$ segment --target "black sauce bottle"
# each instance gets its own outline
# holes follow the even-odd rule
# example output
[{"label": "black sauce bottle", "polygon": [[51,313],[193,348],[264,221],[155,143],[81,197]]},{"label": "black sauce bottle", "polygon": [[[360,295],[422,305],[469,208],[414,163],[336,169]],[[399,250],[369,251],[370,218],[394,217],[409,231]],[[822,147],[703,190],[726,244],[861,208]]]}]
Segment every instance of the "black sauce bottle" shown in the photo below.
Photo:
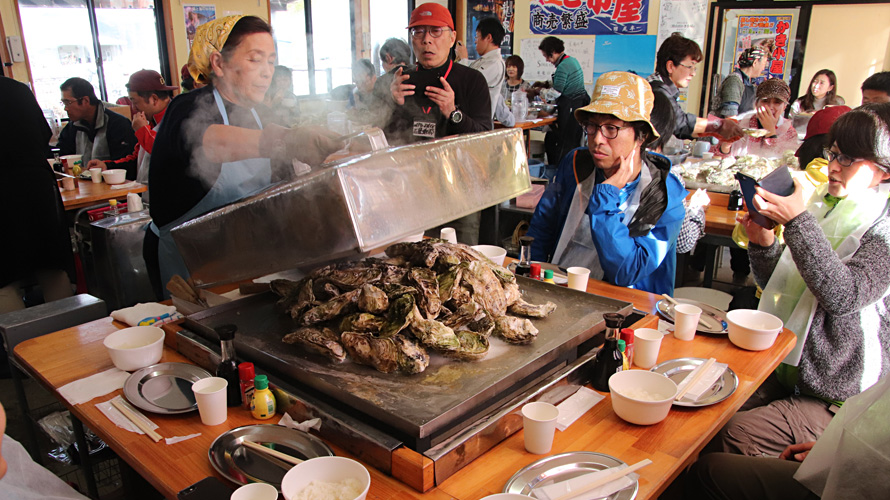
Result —
[{"label": "black sauce bottle", "polygon": [[235,358],[234,338],[237,330],[236,325],[228,324],[216,328],[216,331],[219,336],[221,343],[221,361],[216,370],[216,376],[226,379],[228,383],[227,388],[227,405],[230,407],[240,406],[242,403],[242,396],[238,368],[238,364]]},{"label": "black sauce bottle", "polygon": [[520,253],[520,259],[513,273],[518,276],[531,277],[531,245],[533,244],[534,238],[530,236],[521,236],[520,241],[521,246]]},{"label": "black sauce bottle", "polygon": [[623,315],[616,313],[605,313],[604,318],[606,323],[605,342],[603,346],[597,354],[594,360],[591,377],[591,384],[594,389],[603,392],[609,392],[608,379],[615,373],[622,370],[623,366],[623,357],[618,346],[618,334],[625,318]]}]

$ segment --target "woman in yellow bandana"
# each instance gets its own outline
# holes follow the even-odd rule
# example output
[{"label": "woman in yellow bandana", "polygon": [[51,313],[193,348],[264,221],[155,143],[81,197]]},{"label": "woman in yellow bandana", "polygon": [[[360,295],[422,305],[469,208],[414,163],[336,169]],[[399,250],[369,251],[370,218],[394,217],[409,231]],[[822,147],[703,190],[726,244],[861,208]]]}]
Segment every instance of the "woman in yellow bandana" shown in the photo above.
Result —
[{"label": "woman in yellow bandana", "polygon": [[294,176],[294,165],[319,165],[330,153],[340,148],[335,134],[323,129],[304,127],[292,129],[269,125],[265,126],[254,108],[262,102],[271,83],[277,56],[270,26],[266,21],[254,16],[229,16],[201,25],[197,30],[190,54],[188,68],[195,81],[206,86],[178,97],[170,104],[158,131],[150,165],[149,184],[152,195],[150,210],[153,221],[146,237],[143,252],[156,294],[167,295],[163,286],[175,273],[187,279],[188,271],[170,234],[171,229],[189,220],[266,188],[275,180]]}]

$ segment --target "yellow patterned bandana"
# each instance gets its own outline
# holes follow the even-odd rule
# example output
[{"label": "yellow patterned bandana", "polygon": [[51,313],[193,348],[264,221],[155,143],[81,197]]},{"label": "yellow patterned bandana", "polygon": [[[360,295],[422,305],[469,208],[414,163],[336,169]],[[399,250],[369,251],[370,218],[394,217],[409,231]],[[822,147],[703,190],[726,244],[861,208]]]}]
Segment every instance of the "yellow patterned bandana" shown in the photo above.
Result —
[{"label": "yellow patterned bandana", "polygon": [[584,107],[576,109],[574,113],[575,119],[582,123],[585,121],[585,114],[594,113],[612,115],[626,122],[642,121],[648,123],[654,136],[654,138],[660,136],[650,121],[651,112],[654,104],[654,95],[648,82],[644,79],[631,73],[623,72],[610,72],[602,74],[597,80],[590,104]]},{"label": "yellow patterned bandana", "polygon": [[210,58],[213,53],[221,51],[234,26],[243,16],[238,15],[225,17],[200,25],[197,29],[189,55],[188,69],[195,81],[206,85],[211,83],[212,68]]}]

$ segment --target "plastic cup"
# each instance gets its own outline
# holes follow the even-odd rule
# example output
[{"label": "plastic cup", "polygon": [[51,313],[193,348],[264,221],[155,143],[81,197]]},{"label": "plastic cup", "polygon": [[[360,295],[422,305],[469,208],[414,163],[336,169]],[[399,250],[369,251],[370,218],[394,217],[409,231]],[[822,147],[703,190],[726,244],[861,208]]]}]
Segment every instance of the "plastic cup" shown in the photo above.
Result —
[{"label": "plastic cup", "polygon": [[586,291],[588,285],[590,270],[583,267],[570,267],[567,269],[568,287],[569,288],[581,291]]},{"label": "plastic cup", "polygon": [[559,411],[557,407],[551,404],[542,402],[535,402],[524,405],[522,408],[525,447],[528,452],[534,454],[544,454],[549,453],[552,447]]},{"label": "plastic cup", "polygon": [[215,426],[224,423],[227,419],[227,397],[226,390],[228,383],[225,378],[215,377],[208,377],[195,382],[192,386],[202,423],[209,426]]},{"label": "plastic cup", "polygon": [[67,191],[71,191],[75,190],[75,181],[73,177],[63,177],[61,183],[62,181],[62,186],[63,190]]},{"label": "plastic cup", "polygon": [[694,339],[700,317],[702,310],[697,306],[689,304],[680,304],[674,307],[674,317],[675,321],[674,336],[677,340],[690,341]]},{"label": "plastic cup", "polygon": [[639,328],[634,331],[634,352],[633,363],[640,368],[645,369],[651,369],[657,362],[658,356],[664,335],[661,331],[649,328]]},{"label": "plastic cup", "polygon": [[457,244],[457,240],[456,233],[455,229],[450,227],[445,227],[440,230],[440,239],[445,240],[453,244]]},{"label": "plastic cup", "polygon": [[265,483],[252,483],[240,487],[231,495],[230,500],[277,500],[279,495],[277,489],[272,485]]},{"label": "plastic cup", "polygon": [[91,174],[91,179],[93,183],[101,183],[102,181],[102,173],[101,175],[102,169],[99,167],[89,168],[90,176]]}]

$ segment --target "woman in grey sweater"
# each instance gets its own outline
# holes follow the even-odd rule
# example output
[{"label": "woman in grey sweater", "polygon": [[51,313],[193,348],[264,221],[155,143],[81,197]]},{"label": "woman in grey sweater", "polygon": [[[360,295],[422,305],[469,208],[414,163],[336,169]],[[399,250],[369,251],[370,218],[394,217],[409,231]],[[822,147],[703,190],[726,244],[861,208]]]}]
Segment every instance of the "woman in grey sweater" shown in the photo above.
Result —
[{"label": "woman in grey sweater", "polygon": [[754,223],[747,215],[740,218],[750,238],[749,253],[756,280],[764,289],[759,308],[781,318],[798,337],[798,345],[764,384],[720,433],[710,447],[711,451],[723,451],[754,456],[779,454],[789,445],[817,440],[842,401],[868,388],[890,372],[890,216],[887,209],[890,192],[890,103],[863,106],[839,118],[832,126],[826,157],[829,161],[829,183],[820,187],[809,201],[804,200],[800,186],[786,198],[759,189],[754,205],[763,215],[784,226],[784,246],[777,242],[774,233]]}]

